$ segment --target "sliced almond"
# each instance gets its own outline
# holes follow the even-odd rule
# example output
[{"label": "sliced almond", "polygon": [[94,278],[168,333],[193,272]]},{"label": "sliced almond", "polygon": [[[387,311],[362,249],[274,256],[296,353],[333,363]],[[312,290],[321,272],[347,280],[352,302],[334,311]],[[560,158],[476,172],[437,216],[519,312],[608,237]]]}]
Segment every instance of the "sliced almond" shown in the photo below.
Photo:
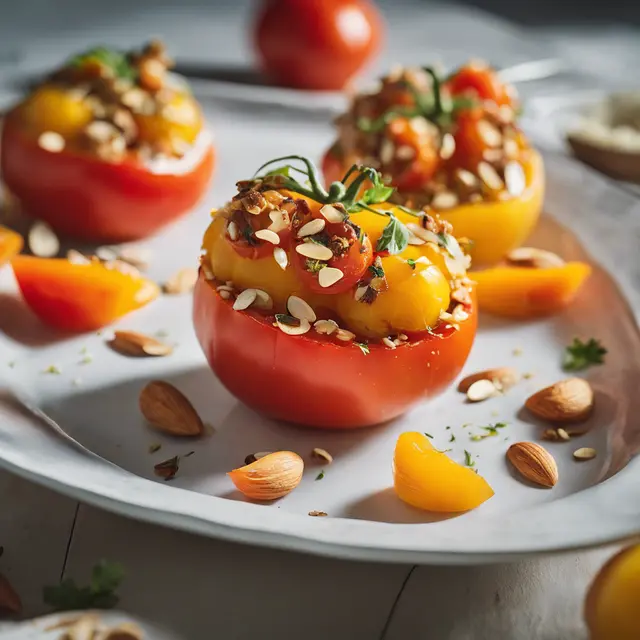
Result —
[{"label": "sliced almond", "polygon": [[314,324],[314,328],[317,333],[321,334],[330,335],[339,329],[338,325],[335,321],[328,319],[317,320]]},{"label": "sliced almond", "polygon": [[507,263],[516,266],[526,268],[536,268],[540,269],[549,268],[554,268],[563,266],[565,262],[561,257],[549,251],[531,247],[520,247],[509,252],[506,257]]},{"label": "sliced almond", "polygon": [[330,248],[323,245],[311,242],[305,242],[300,244],[296,245],[296,252],[305,257],[315,260],[327,261],[333,258],[333,253]]},{"label": "sliced almond", "polygon": [[304,319],[299,319],[292,316],[286,316],[282,314],[276,314],[275,318],[276,324],[280,330],[289,335],[295,336],[296,335],[302,335],[308,332],[311,326],[308,320]]},{"label": "sliced almond", "polygon": [[445,210],[450,209],[457,206],[459,202],[458,196],[454,193],[449,191],[442,191],[434,196],[431,202],[432,207],[437,210]]},{"label": "sliced almond", "polygon": [[318,273],[318,282],[321,287],[326,288],[331,286],[340,280],[344,277],[344,273],[339,269],[331,267],[323,267]]},{"label": "sliced almond", "polygon": [[396,159],[403,161],[413,160],[416,156],[416,152],[415,148],[409,145],[399,145],[396,150]]},{"label": "sliced almond", "polygon": [[558,423],[564,423],[579,422],[586,419],[591,414],[594,404],[594,396],[592,388],[587,381],[580,378],[570,378],[558,382],[537,392],[527,399],[525,405],[527,409],[536,416],[547,421]]},{"label": "sliced almond", "polygon": [[478,175],[487,187],[492,191],[499,191],[504,187],[504,183],[497,172],[492,165],[486,162],[480,162],[477,169]]},{"label": "sliced almond", "polygon": [[319,218],[312,220],[304,225],[298,230],[297,235],[298,238],[304,238],[302,237],[312,236],[323,231],[326,225],[326,220]]},{"label": "sliced almond", "polygon": [[330,464],[333,462],[333,457],[325,449],[319,448],[314,448],[312,451],[312,456],[317,459],[325,463]]},{"label": "sliced almond", "polygon": [[277,209],[279,210],[270,211],[269,216],[272,222],[268,228],[274,232],[277,233],[286,229],[288,229],[290,222],[288,213],[286,211]]},{"label": "sliced almond", "polygon": [[257,297],[256,289],[248,288],[250,289],[246,289],[239,294],[233,304],[233,309],[239,311],[244,310],[250,307],[255,301]]},{"label": "sliced almond", "polygon": [[281,268],[281,269],[285,270],[288,265],[288,256],[285,250],[280,247],[275,247],[273,253],[274,258],[276,262]]},{"label": "sliced almond", "polygon": [[455,139],[451,133],[445,133],[442,138],[440,150],[440,157],[444,160],[451,158],[455,152],[456,146]]},{"label": "sliced almond", "polygon": [[388,337],[384,337],[382,340],[383,344],[387,347],[391,349],[395,349],[397,345],[395,344],[394,340]]},{"label": "sliced almond", "polygon": [[238,239],[239,235],[238,227],[236,223],[234,221],[230,221],[227,226],[227,232],[229,236],[229,237],[232,241],[236,241]]},{"label": "sliced almond", "polygon": [[259,289],[255,289],[256,294],[256,298],[253,304],[256,308],[265,310],[269,310],[273,308],[273,301],[271,297],[268,293],[264,291]]},{"label": "sliced almond", "polygon": [[86,256],[78,251],[73,249],[68,250],[66,255],[66,259],[73,264],[90,264],[91,260]]},{"label": "sliced almond", "polygon": [[498,390],[493,382],[487,379],[481,379],[472,383],[466,391],[467,399],[471,402],[480,402],[497,395],[498,394]]},{"label": "sliced almond", "polygon": [[287,309],[292,316],[301,320],[306,320],[310,323],[314,323],[316,320],[316,314],[310,305],[305,301],[303,299],[296,296],[290,296],[287,301]]},{"label": "sliced almond", "polygon": [[139,397],[139,404],[142,414],[150,424],[160,431],[176,436],[197,436],[202,434],[204,430],[204,425],[200,417],[188,399],[176,387],[165,381],[156,380],[148,383],[142,390]]},{"label": "sliced almond", "polygon": [[308,513],[309,516],[316,517],[327,517],[328,515],[327,513],[323,511],[313,510]]},{"label": "sliced almond", "polygon": [[486,120],[480,120],[477,124],[477,129],[483,141],[487,146],[496,148],[501,146],[503,140],[502,135],[498,129]]},{"label": "sliced almond", "polygon": [[337,208],[331,205],[327,204],[321,207],[320,212],[328,222],[333,223],[338,223],[343,222],[345,218],[345,214]]},{"label": "sliced almond", "polygon": [[587,447],[576,449],[578,450],[574,451],[573,456],[576,460],[583,461],[591,460],[597,456],[597,452],[595,449]]},{"label": "sliced almond", "polygon": [[164,293],[171,295],[177,295],[191,292],[195,286],[198,278],[198,270],[191,267],[186,267],[179,270],[169,278],[163,286]]},{"label": "sliced almond", "polygon": [[128,246],[123,246],[118,249],[118,259],[127,263],[135,267],[140,270],[145,270],[148,268],[151,257],[151,253],[148,249],[132,245]]},{"label": "sliced almond", "polygon": [[29,248],[36,257],[49,258],[56,256],[60,250],[60,243],[58,237],[47,223],[40,221],[35,221],[28,232],[27,240]]},{"label": "sliced almond", "polygon": [[391,163],[393,159],[395,154],[395,146],[393,142],[387,138],[384,138],[381,144],[379,154],[381,163],[386,164]]},{"label": "sliced almond", "polygon": [[38,145],[43,149],[50,152],[55,153],[61,152],[65,146],[65,139],[59,133],[51,131],[41,133],[38,139]]},{"label": "sliced almond", "polygon": [[336,333],[336,338],[342,341],[347,342],[354,340],[356,336],[353,332],[343,329],[339,329]]},{"label": "sliced almond", "polygon": [[160,341],[155,338],[138,332],[117,330],[115,331],[114,338],[108,343],[111,348],[123,355],[136,357],[155,356],[167,356],[173,352],[173,347]]},{"label": "sliced almond", "polygon": [[516,197],[520,196],[525,191],[526,185],[526,178],[524,170],[521,164],[516,161],[511,161],[505,167],[504,172],[505,182],[507,190],[511,196]]},{"label": "sliced almond", "polygon": [[530,481],[541,486],[549,488],[554,487],[558,480],[558,471],[556,462],[552,455],[543,447],[537,443],[529,442],[520,442],[510,446],[507,452],[507,458],[518,472],[524,477]]},{"label": "sliced almond", "polygon": [[516,369],[509,367],[500,367],[486,370],[467,376],[458,383],[458,392],[466,393],[471,385],[480,380],[487,380],[491,381],[501,390],[506,390],[516,384],[519,380],[519,375]]},{"label": "sliced almond", "polygon": [[430,242],[438,245],[440,241],[437,235],[433,232],[415,223],[407,223],[406,226],[409,231],[419,238],[426,242]]},{"label": "sliced almond", "polygon": [[22,612],[22,603],[20,598],[8,580],[4,575],[0,574],[0,611],[18,614]]},{"label": "sliced almond", "polygon": [[564,441],[568,441],[570,440],[570,436],[568,432],[564,429],[560,427],[557,429],[557,433],[560,440]]},{"label": "sliced almond", "polygon": [[548,428],[543,431],[542,436],[543,439],[549,441],[558,441],[560,438],[556,429],[552,428]]},{"label": "sliced almond", "polygon": [[255,237],[259,239],[270,243],[274,245],[279,245],[280,241],[280,237],[275,231],[268,229],[262,229],[255,232]]}]

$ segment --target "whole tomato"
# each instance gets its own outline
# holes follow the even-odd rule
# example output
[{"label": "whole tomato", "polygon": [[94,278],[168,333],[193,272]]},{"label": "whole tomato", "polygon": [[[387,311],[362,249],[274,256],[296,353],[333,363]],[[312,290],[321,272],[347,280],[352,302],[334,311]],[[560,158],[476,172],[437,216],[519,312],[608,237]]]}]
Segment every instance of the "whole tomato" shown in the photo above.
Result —
[{"label": "whole tomato", "polygon": [[382,18],[370,0],[265,0],[255,27],[255,42],[263,70],[278,84],[304,89],[319,90],[338,90],[343,88],[347,82],[379,48],[383,27]]}]

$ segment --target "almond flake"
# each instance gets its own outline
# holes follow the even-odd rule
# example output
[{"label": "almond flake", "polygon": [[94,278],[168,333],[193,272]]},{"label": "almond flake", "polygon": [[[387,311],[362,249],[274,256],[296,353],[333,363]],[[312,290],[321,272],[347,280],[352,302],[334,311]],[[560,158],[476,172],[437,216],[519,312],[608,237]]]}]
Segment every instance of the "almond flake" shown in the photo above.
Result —
[{"label": "almond flake", "polygon": [[573,457],[577,460],[581,461],[585,461],[593,459],[597,456],[597,452],[595,449],[587,447],[577,449],[573,454]]},{"label": "almond flake", "polygon": [[486,120],[480,120],[477,124],[477,129],[480,136],[487,146],[492,147],[500,147],[502,144],[502,135],[498,129]]},{"label": "almond flake", "polygon": [[327,247],[323,245],[310,242],[304,242],[296,246],[296,252],[305,257],[316,260],[327,261],[333,259],[333,252]]},{"label": "almond flake", "polygon": [[468,389],[466,394],[467,398],[470,402],[480,402],[497,395],[498,391],[495,385],[491,380],[481,379],[473,383]]},{"label": "almond flake", "polygon": [[298,238],[302,238],[308,236],[312,236],[317,234],[324,230],[326,223],[324,219],[317,218],[312,220],[304,225],[298,230],[297,235]]},{"label": "almond flake", "polygon": [[320,212],[328,222],[333,223],[339,223],[344,221],[345,217],[344,213],[337,208],[331,205],[327,204],[320,208]]},{"label": "almond flake", "polygon": [[265,310],[269,310],[273,308],[273,301],[271,297],[268,293],[264,291],[259,289],[255,289],[256,294],[256,298],[253,305],[257,308]]},{"label": "almond flake", "polygon": [[344,277],[344,273],[339,269],[331,267],[323,267],[318,273],[318,282],[321,287],[326,288],[331,286],[340,280]]},{"label": "almond flake", "polygon": [[355,301],[360,301],[364,297],[367,292],[369,288],[368,284],[363,286],[357,287],[355,291],[354,296]]},{"label": "almond flake", "polygon": [[437,210],[443,210],[450,209],[458,205],[459,201],[458,197],[455,193],[448,191],[442,191],[434,196],[431,202],[432,207]]},{"label": "almond flake", "polygon": [[267,228],[276,233],[288,229],[289,225],[289,216],[287,212],[283,210],[274,210],[269,213],[269,217],[273,223]]},{"label": "almond flake", "polygon": [[454,137],[449,133],[445,133],[442,138],[440,150],[440,157],[444,160],[450,159],[455,152],[456,146]]},{"label": "almond flake", "polygon": [[255,289],[250,288],[241,292],[237,297],[233,305],[233,309],[239,311],[246,309],[252,305],[255,301],[257,297],[257,293]]},{"label": "almond flake", "polygon": [[316,314],[310,305],[305,301],[303,299],[296,296],[290,296],[287,301],[287,310],[289,311],[290,315],[301,320],[305,320],[313,324],[316,320]]},{"label": "almond flake", "polygon": [[329,320],[322,319],[318,320],[314,324],[314,328],[317,333],[326,335],[330,335],[339,329],[338,324],[334,321],[329,319]]},{"label": "almond flake", "polygon": [[343,329],[338,329],[337,333],[336,334],[336,338],[342,341],[348,342],[354,340],[356,336],[353,332]]},{"label": "almond flake", "polygon": [[406,226],[414,235],[426,242],[430,242],[438,245],[440,241],[437,235],[433,232],[427,229],[425,229],[419,225],[415,223],[407,223]]},{"label": "almond flake", "polygon": [[312,451],[312,456],[317,459],[329,464],[333,463],[333,457],[325,449],[319,448],[314,448]]},{"label": "almond flake", "polygon": [[510,265],[526,268],[540,268],[538,269],[560,267],[566,263],[561,257],[549,251],[531,247],[520,247],[507,254],[506,260]]},{"label": "almond flake", "polygon": [[49,131],[41,133],[38,139],[38,145],[44,150],[55,153],[61,152],[65,146],[65,141],[62,135],[56,132]]},{"label": "almond flake", "polygon": [[408,161],[414,159],[416,155],[416,151],[413,146],[407,145],[400,145],[396,150],[396,159],[403,161]]},{"label": "almond flake", "polygon": [[381,163],[386,164],[390,163],[393,159],[395,154],[395,146],[391,140],[386,138],[382,141],[379,153]]},{"label": "almond flake", "polygon": [[125,331],[117,330],[114,334],[114,338],[108,342],[109,346],[114,350],[123,355],[138,357],[152,356],[156,357],[170,355],[173,351],[173,347],[156,339],[156,338],[134,331]]},{"label": "almond flake", "polygon": [[73,264],[90,264],[91,260],[81,253],[73,249],[68,250],[66,255],[66,259]]},{"label": "almond flake", "polygon": [[500,191],[504,185],[502,180],[493,166],[486,162],[480,162],[478,166],[478,174],[488,188],[493,191]]},{"label": "almond flake", "polygon": [[316,517],[327,517],[328,515],[327,513],[323,511],[313,510],[308,513],[309,516]]},{"label": "almond flake", "polygon": [[274,258],[277,263],[281,268],[281,269],[285,270],[288,265],[288,256],[285,250],[280,247],[275,247],[273,253]]},{"label": "almond flake", "polygon": [[179,270],[172,276],[169,279],[163,286],[164,293],[172,295],[187,293],[191,292],[195,286],[198,278],[198,273],[197,269],[191,267],[187,267]]},{"label": "almond flake", "polygon": [[29,230],[27,239],[30,250],[36,257],[49,258],[56,256],[59,252],[60,248],[60,243],[57,236],[50,226],[44,222],[40,221],[35,221]]},{"label": "almond flake", "polygon": [[296,325],[288,324],[279,319],[279,313],[276,316],[276,324],[280,330],[289,335],[302,335],[308,332],[311,326],[308,320],[298,319],[298,324]]},{"label": "almond flake", "polygon": [[511,196],[516,197],[520,196],[525,191],[526,185],[526,179],[523,167],[519,162],[511,161],[505,167],[504,172],[505,182],[507,190]]},{"label": "almond flake", "polygon": [[557,433],[559,437],[559,439],[564,441],[568,441],[570,440],[570,436],[568,432],[564,429],[562,428],[557,428]]},{"label": "almond flake", "polygon": [[227,226],[227,232],[229,236],[229,237],[232,241],[236,241],[238,238],[239,234],[237,225],[234,221],[230,221]]},{"label": "almond flake", "polygon": [[394,341],[388,337],[383,337],[382,341],[384,345],[391,349],[395,349],[396,345]]},{"label": "almond flake", "polygon": [[144,270],[148,268],[151,255],[150,250],[136,246],[121,246],[118,251],[118,259],[127,263],[141,270]]},{"label": "almond flake", "polygon": [[458,181],[467,188],[470,189],[479,188],[479,183],[478,179],[474,174],[467,170],[463,169],[457,169],[455,175]]},{"label": "almond flake", "polygon": [[279,235],[275,232],[269,229],[262,229],[255,232],[255,237],[261,240],[266,241],[270,243],[275,245],[279,245],[280,241]]},{"label": "almond flake", "polygon": [[231,298],[233,293],[227,290],[223,290],[219,291],[220,298],[227,300]]}]

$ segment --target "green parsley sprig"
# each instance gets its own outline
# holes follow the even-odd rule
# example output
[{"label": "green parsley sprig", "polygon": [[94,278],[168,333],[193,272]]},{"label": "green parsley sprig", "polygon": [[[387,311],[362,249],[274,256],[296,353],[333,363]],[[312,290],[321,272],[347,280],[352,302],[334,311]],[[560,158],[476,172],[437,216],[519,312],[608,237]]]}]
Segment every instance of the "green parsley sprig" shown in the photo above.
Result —
[{"label": "green parsley sprig", "polygon": [[585,342],[582,341],[578,338],[574,338],[573,342],[565,348],[562,366],[565,371],[578,371],[583,370],[591,366],[603,364],[607,349],[603,347],[599,340],[592,338]]},{"label": "green parsley sprig", "polygon": [[137,72],[134,66],[130,62],[127,54],[104,46],[99,46],[77,55],[71,58],[67,64],[74,67],[80,67],[88,63],[94,62],[109,69],[114,77],[134,81],[137,76]]},{"label": "green parsley sprig", "polygon": [[[376,251],[394,254],[402,252],[408,244],[409,232],[405,225],[389,211],[376,209],[371,206],[386,203],[396,189],[385,184],[380,173],[371,167],[354,164],[346,173],[342,180],[331,183],[326,190],[322,183],[322,178],[315,164],[307,158],[299,155],[292,155],[273,159],[263,164],[254,175],[251,182],[256,184],[273,182],[274,186],[302,195],[322,204],[341,205],[344,209],[347,219],[349,214],[366,210],[382,216],[386,216],[389,220],[376,246]],[[418,218],[423,214],[403,207],[403,211]],[[307,179],[303,183],[294,176],[296,172]],[[361,192],[365,182],[371,183],[370,187]],[[287,164],[272,168],[274,164],[283,162]]]},{"label": "green parsley sprig", "polygon": [[115,592],[120,585],[125,575],[124,569],[120,564],[103,560],[93,568],[89,584],[85,587],[78,587],[73,579],[67,579],[55,586],[46,586],[43,590],[44,602],[57,611],[79,610],[96,608],[101,609],[107,609],[112,608],[118,603],[119,599]]}]

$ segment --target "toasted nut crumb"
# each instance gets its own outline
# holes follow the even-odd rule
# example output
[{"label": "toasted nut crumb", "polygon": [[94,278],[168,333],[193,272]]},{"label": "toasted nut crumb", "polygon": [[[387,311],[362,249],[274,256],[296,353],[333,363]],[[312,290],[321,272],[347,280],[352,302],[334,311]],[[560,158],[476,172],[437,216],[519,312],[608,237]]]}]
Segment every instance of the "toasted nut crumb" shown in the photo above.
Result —
[{"label": "toasted nut crumb", "polygon": [[312,452],[312,456],[328,464],[332,464],[333,458],[325,449],[319,448],[314,448]]},{"label": "toasted nut crumb", "polygon": [[313,510],[308,513],[309,516],[316,517],[325,517],[329,515],[327,513],[323,511],[319,511]]},{"label": "toasted nut crumb", "polygon": [[574,459],[581,461],[585,461],[593,459],[597,456],[597,452],[594,448],[584,447],[576,450],[573,454]]}]

